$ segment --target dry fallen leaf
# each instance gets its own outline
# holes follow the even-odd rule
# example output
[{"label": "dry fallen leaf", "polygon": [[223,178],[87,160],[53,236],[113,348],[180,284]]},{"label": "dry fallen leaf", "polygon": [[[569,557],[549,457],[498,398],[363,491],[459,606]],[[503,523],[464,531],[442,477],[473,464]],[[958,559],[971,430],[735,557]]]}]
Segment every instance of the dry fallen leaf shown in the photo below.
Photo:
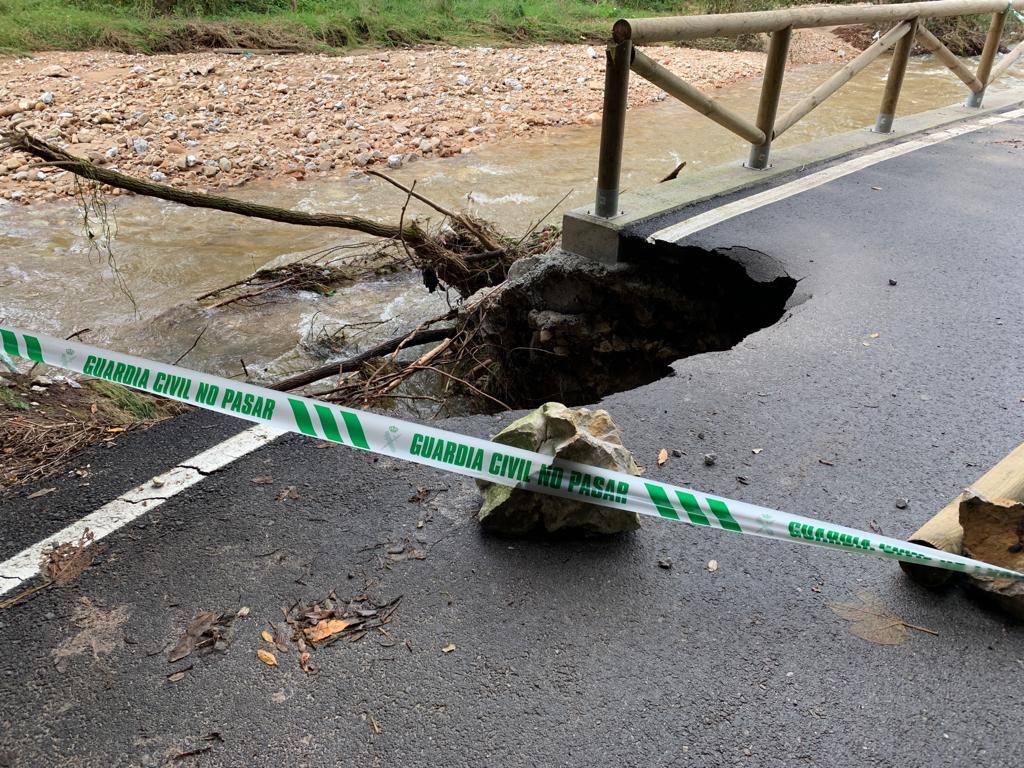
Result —
[{"label": "dry fallen leaf", "polygon": [[183,679],[186,675],[186,671],[181,671],[170,674],[167,678],[167,680],[172,683],[176,683]]},{"label": "dry fallen leaf", "polygon": [[230,631],[231,625],[235,618],[235,613],[222,613],[207,611],[200,611],[187,625],[184,633],[177,643],[168,654],[168,662],[172,663],[188,656],[198,649],[226,650],[230,643]]},{"label": "dry fallen leaf", "polygon": [[260,485],[269,484],[273,482],[272,476],[268,475],[259,475],[252,478],[250,482],[256,485]]},{"label": "dry fallen leaf", "polygon": [[407,500],[411,503],[422,503],[428,498],[431,492],[431,489],[423,487],[417,487],[416,493]]},{"label": "dry fallen leaf", "polygon": [[325,640],[337,634],[358,623],[360,623],[358,619],[325,619],[320,621],[312,627],[309,627],[303,630],[306,639],[314,644]]},{"label": "dry fallen leaf", "polygon": [[248,616],[250,612],[250,608],[247,606],[242,606],[236,614],[236,618],[244,618]]},{"label": "dry fallen leaf", "polygon": [[41,489],[32,493],[27,496],[28,499],[33,499],[41,497],[53,492],[57,490],[56,487],[51,487],[47,488]]},{"label": "dry fallen leaf", "polygon": [[447,654],[452,652],[456,650],[456,644],[450,643],[441,649],[443,653]]},{"label": "dry fallen leaf", "polygon": [[857,595],[858,602],[829,604],[830,609],[838,616],[851,622],[850,630],[852,634],[873,643],[887,645],[901,644],[907,637],[906,629],[913,629],[935,635],[939,634],[931,629],[909,624],[888,610],[876,596],[863,592]]},{"label": "dry fallen leaf", "polygon": [[267,630],[263,630],[260,634],[262,639],[269,644],[274,644],[273,636]]},{"label": "dry fallen leaf", "polygon": [[258,659],[265,664],[272,667],[278,666],[277,660],[274,654],[264,649],[258,649],[256,652]]},{"label": "dry fallen leaf", "polygon": [[89,567],[97,556],[105,550],[104,546],[95,542],[95,533],[87,527],[77,542],[69,541],[53,545],[43,550],[40,560],[40,570],[53,583],[62,586],[75,579]]},{"label": "dry fallen leaf", "polygon": [[219,616],[215,612],[203,611],[196,615],[186,627],[185,632],[178,642],[171,650],[168,655],[168,662],[172,663],[188,656],[194,651],[197,644],[197,639],[208,631],[214,624]]},{"label": "dry fallen leaf", "polygon": [[299,494],[295,486],[288,486],[280,492],[277,497],[278,501],[287,499],[296,500],[300,498]]},{"label": "dry fallen leaf", "polygon": [[657,458],[657,464],[660,466],[664,465],[667,461],[669,456],[667,449],[663,448],[659,451]]}]

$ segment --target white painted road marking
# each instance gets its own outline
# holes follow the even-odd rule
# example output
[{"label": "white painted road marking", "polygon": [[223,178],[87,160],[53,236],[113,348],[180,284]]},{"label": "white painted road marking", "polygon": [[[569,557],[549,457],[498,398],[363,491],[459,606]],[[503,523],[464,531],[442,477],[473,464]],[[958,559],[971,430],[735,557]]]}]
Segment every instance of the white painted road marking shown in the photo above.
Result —
[{"label": "white painted road marking", "polygon": [[1024,108],[1005,113],[989,116],[870,153],[863,155],[770,189],[718,207],[657,231],[647,238],[648,242],[660,241],[674,243],[690,235],[740,215],[823,185],[829,182],[892,158],[898,157],[922,148],[940,143],[952,138],[1024,116]]},{"label": "white painted road marking", "polygon": [[0,565],[0,596],[13,590],[40,573],[39,566],[43,550],[55,544],[78,540],[87,528],[95,534],[95,540],[99,540],[152,510],[184,490],[199,482],[208,474],[223,467],[265,445],[281,434],[281,431],[261,425],[246,430],[185,461],[166,472],[133,489],[58,532],[20,552]]}]

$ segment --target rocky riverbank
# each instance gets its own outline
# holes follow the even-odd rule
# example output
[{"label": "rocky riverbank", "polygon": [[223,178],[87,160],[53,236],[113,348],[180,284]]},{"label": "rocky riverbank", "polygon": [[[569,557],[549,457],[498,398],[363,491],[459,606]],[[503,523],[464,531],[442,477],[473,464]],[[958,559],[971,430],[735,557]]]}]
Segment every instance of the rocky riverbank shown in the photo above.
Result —
[{"label": "rocky riverbank", "polygon": [[[40,136],[65,143],[72,152],[121,171],[171,185],[196,188],[225,188],[259,179],[324,177],[371,165],[397,167],[421,158],[465,154],[484,143],[515,139],[550,127],[599,122],[603,88],[604,52],[586,45],[548,45],[526,48],[420,48],[335,57],[320,55],[231,55],[220,53],[150,56],[100,52],[49,52],[23,58],[0,59],[0,125],[24,123]],[[722,52],[673,47],[650,48],[657,59],[700,88],[711,90],[761,73],[765,55],[757,52]],[[23,203],[73,195],[76,187],[69,173],[40,167],[30,158],[14,154],[0,157],[0,197]],[[825,32],[809,31],[796,40],[790,60],[795,64],[845,58],[852,46]],[[636,78],[630,91],[631,108],[666,98],[662,91]]]}]

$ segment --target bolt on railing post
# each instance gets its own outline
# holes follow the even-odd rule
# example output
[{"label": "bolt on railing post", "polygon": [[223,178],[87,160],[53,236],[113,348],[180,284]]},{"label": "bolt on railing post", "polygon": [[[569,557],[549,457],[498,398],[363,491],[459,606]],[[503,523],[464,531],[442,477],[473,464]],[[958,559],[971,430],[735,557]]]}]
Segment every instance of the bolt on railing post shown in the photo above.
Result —
[{"label": "bolt on railing post", "polygon": [[915,39],[918,22],[917,18],[909,20],[910,27],[906,35],[899,40],[894,50],[886,82],[879,113],[873,130],[877,133],[891,133],[892,126],[909,58]]},{"label": "bolt on railing post", "polygon": [[756,125],[765,135],[765,141],[761,144],[752,144],[747,166],[754,169],[767,169],[774,127],[792,30],[790,26],[772,33],[769,45],[757,116]]},{"label": "bolt on railing post", "polygon": [[[998,51],[1001,37],[1007,14],[1003,11],[994,13],[988,31],[976,76],[983,86],[987,86],[990,76],[995,55]],[[985,93],[984,87],[979,91],[970,93],[965,106],[974,107],[980,107]]]},{"label": "bolt on railing post", "polygon": [[597,190],[594,214],[608,219],[619,214],[619,187],[627,102],[629,76],[632,53],[632,42],[628,39],[616,44],[609,44],[606,51],[606,69],[597,181]]}]

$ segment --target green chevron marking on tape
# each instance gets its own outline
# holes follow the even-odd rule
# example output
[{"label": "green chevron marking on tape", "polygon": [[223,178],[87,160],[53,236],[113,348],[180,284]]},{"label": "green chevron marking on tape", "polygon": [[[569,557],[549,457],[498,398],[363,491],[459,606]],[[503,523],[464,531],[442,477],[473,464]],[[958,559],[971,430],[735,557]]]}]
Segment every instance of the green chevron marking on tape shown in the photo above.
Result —
[{"label": "green chevron marking on tape", "polygon": [[0,328],[0,343],[6,354],[70,370],[209,410],[307,436],[402,459],[478,479],[693,525],[926,565],[971,574],[1024,580],[1023,573],[899,540],[735,500],[728,499],[608,470],[571,462],[469,436],[260,387],[82,344],[10,328]]}]

